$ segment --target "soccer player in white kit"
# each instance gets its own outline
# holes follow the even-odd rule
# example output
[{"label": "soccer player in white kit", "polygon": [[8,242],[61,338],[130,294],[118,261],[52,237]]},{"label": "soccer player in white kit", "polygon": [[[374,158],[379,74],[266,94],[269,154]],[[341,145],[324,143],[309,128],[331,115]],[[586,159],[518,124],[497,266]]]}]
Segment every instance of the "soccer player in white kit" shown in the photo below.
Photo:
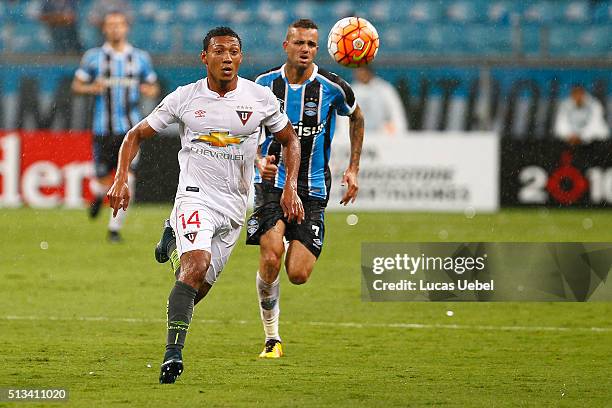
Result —
[{"label": "soccer player in white kit", "polygon": [[302,222],[305,210],[297,193],[297,176],[300,159],[300,143],[291,124],[271,90],[238,76],[237,72],[242,61],[241,40],[233,30],[227,27],[218,27],[208,32],[203,42],[202,61],[207,67],[207,77],[196,82],[179,88],[168,95],[152,113],[127,133],[120,150],[115,180],[107,195],[115,212],[128,206],[130,194],[127,182],[129,164],[136,154],[141,141],[152,136],[172,123],[179,123],[181,149],[178,154],[180,168],[179,183],[171,218],[171,224],[177,238],[177,247],[180,256],[181,272],[168,298],[168,334],[165,357],[161,367],[160,383],[174,383],[183,370],[182,351],[193,312],[194,300],[205,296],[219,276],[237,240],[244,220],[261,127],[266,126],[282,145],[284,158],[287,168],[287,181],[280,201],[287,218]]}]

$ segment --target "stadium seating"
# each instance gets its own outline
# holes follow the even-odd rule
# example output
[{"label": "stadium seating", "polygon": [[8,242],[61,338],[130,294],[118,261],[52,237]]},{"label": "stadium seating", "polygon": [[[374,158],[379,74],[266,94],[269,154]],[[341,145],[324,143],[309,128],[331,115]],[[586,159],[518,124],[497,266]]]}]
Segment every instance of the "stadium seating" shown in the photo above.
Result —
[{"label": "stadium seating", "polygon": [[537,1],[527,6],[523,11],[522,16],[525,22],[529,24],[549,24],[563,20],[563,5],[550,1]]},{"label": "stadium seating", "polygon": [[43,25],[33,22],[24,21],[15,24],[11,24],[8,28],[10,34],[8,36],[9,41],[6,45],[6,50],[15,53],[21,53],[38,54],[51,53],[53,50],[52,40],[47,29]]},{"label": "stadium seating", "polygon": [[175,43],[179,41],[181,36],[181,31],[177,26],[166,24],[158,23],[153,20],[148,22],[137,23],[133,25],[130,35],[130,40],[135,46],[146,49],[151,53],[156,54],[167,54],[177,47]]},{"label": "stadium seating", "polygon": [[[611,55],[612,38],[609,34],[612,23],[612,6],[609,1],[571,0],[399,0],[256,0],[252,1],[230,0],[221,1],[205,0],[130,0],[136,15],[131,37],[134,43],[154,53],[188,53],[200,48],[203,33],[216,25],[230,25],[241,32],[250,51],[270,54],[270,42],[278,41],[291,20],[307,17],[314,19],[324,33],[340,18],[350,15],[358,15],[370,19],[377,27],[381,36],[381,53],[389,55],[439,55],[484,56],[511,55],[573,57]],[[0,2],[0,22],[2,26],[0,52],[11,53],[49,52],[48,36],[42,33],[46,27],[38,20],[42,0],[24,0],[20,1]],[[87,16],[94,0],[80,0],[79,7],[81,41],[86,48],[99,45],[101,37],[87,21]]]},{"label": "stadium seating", "polygon": [[102,41],[102,36],[97,28],[89,24],[79,24],[79,37],[82,45],[85,49],[89,49],[95,47],[100,46]]},{"label": "stadium seating", "polygon": [[520,31],[520,50],[521,54],[531,57],[535,57],[541,54],[541,48],[542,26],[535,24],[525,24]]},{"label": "stadium seating", "polygon": [[32,0],[28,1],[2,1],[5,15],[8,21],[15,23],[37,22],[42,5],[40,1]]},{"label": "stadium seating", "polygon": [[589,23],[592,18],[591,16],[589,4],[585,1],[571,1],[563,10],[563,19],[566,23],[585,24]]},{"label": "stadium seating", "polygon": [[569,55],[577,57],[593,57],[605,55],[612,55],[612,50],[609,42],[612,35],[612,27],[609,25],[585,25],[577,28],[563,27],[555,27],[551,28],[549,50],[550,54],[554,56],[563,55]]},{"label": "stadium seating", "polygon": [[465,24],[478,23],[485,19],[483,4],[481,2],[464,0],[462,1],[456,1],[449,4],[445,11],[445,15],[446,19],[455,23]]},{"label": "stadium seating", "polygon": [[167,24],[173,21],[175,6],[167,1],[157,0],[147,0],[139,3],[138,10],[138,20],[151,23],[152,22],[162,25]]},{"label": "stadium seating", "polygon": [[512,29],[507,25],[498,26],[491,24],[472,24],[464,29],[468,52],[480,55],[486,55],[495,57],[500,56],[508,56],[513,54],[513,48]]}]

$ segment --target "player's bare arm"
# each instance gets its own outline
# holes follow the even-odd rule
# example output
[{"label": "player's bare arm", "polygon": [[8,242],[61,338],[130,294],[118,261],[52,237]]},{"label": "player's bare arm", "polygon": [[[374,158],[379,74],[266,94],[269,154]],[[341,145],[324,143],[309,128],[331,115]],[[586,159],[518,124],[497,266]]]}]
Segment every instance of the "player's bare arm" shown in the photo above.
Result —
[{"label": "player's bare arm", "polygon": [[140,91],[143,96],[149,98],[154,98],[158,96],[159,95],[160,89],[159,85],[156,81],[155,83],[142,83],[140,86]]},{"label": "player's bare arm", "polygon": [[302,203],[297,192],[297,179],[300,162],[301,149],[299,140],[291,123],[287,123],[287,125],[280,131],[274,134],[275,138],[283,146],[283,153],[286,169],[286,179],[280,202],[282,208],[285,216],[290,223],[293,219],[299,223],[303,222],[304,217],[304,211]]},{"label": "player's bare arm", "polygon": [[120,149],[119,154],[117,169],[113,183],[107,194],[110,202],[110,207],[113,208],[113,216],[115,216],[120,208],[127,209],[130,198],[130,194],[127,182],[129,169],[130,164],[138,152],[141,141],[151,137],[157,132],[147,123],[146,119],[144,119],[127,132]]},{"label": "player's bare arm", "polygon": [[350,162],[343,175],[342,184],[347,186],[347,189],[340,203],[346,205],[354,202],[357,196],[359,187],[357,181],[359,169],[359,165],[362,148],[364,133],[364,116],[358,104],[354,111],[349,117],[350,121],[349,132],[351,148]]},{"label": "player's bare arm", "polygon": [[71,85],[71,89],[74,93],[84,95],[95,95],[100,94],[106,90],[106,86],[102,80],[98,79],[93,82],[88,83],[78,78],[74,78],[74,79]]}]

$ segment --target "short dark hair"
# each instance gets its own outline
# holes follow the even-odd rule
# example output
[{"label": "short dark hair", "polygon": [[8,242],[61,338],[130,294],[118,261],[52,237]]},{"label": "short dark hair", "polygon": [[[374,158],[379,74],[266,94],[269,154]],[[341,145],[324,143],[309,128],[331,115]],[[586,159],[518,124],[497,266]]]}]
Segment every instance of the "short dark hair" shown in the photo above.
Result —
[{"label": "short dark hair", "polygon": [[238,40],[240,48],[242,49],[242,42],[239,36],[234,30],[229,27],[225,26],[219,26],[210,30],[206,35],[203,41],[203,51],[206,51],[210,43],[210,41],[213,37],[224,36],[228,36],[236,38]]},{"label": "short dark hair", "polygon": [[310,19],[300,19],[295,21],[289,25],[289,28],[296,28],[313,29],[317,29],[318,31],[318,27],[314,21]]},{"label": "short dark hair", "polygon": [[131,22],[131,17],[127,13],[122,10],[118,8],[113,8],[109,10],[103,15],[103,16],[101,21],[103,26],[105,23],[107,18],[112,15],[120,15],[124,17],[128,25],[131,25],[132,21]]}]

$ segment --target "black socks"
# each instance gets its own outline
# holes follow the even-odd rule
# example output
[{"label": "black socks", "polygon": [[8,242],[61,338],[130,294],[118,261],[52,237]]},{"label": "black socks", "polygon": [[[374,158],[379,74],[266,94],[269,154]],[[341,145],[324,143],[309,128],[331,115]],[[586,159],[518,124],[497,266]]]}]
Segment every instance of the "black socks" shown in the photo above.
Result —
[{"label": "black socks", "polygon": [[168,332],[166,349],[183,349],[186,336],[193,313],[194,305],[194,300],[197,294],[196,289],[180,281],[176,281],[175,285],[170,294],[168,299],[167,314]]}]

